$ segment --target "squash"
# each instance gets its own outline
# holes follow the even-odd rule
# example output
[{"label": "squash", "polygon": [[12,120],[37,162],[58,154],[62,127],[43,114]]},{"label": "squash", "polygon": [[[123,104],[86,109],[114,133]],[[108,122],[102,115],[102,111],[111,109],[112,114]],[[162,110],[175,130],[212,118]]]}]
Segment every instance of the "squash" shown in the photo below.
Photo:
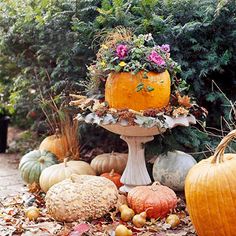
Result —
[{"label": "squash", "polygon": [[118,188],[119,188],[124,185],[120,182],[121,176],[120,174],[114,172],[114,169],[112,169],[110,173],[104,173],[100,176],[110,179],[117,187]]},{"label": "squash", "polygon": [[154,163],[153,168],[153,176],[154,180],[159,182],[163,185],[167,186],[172,189],[176,191],[183,191],[184,189],[184,184],[186,176],[187,176],[188,172],[196,163],[195,159],[190,155],[180,151],[175,150],[177,151],[169,152],[168,151],[167,155],[162,155],[158,156]]},{"label": "squash", "polygon": [[[141,71],[135,74],[130,73],[130,72],[110,73],[107,79],[105,87],[105,100],[109,105],[110,108],[121,109],[132,109],[136,111],[145,110],[149,109],[162,108],[168,105],[170,99],[171,89],[171,83],[170,76],[167,70],[161,73],[151,72],[147,72],[145,76],[145,72]],[[137,87],[139,84],[143,84],[143,88],[141,91],[137,91]]]},{"label": "squash", "polygon": [[47,211],[55,220],[68,222],[72,222],[78,220],[87,220],[96,219],[101,217],[109,212],[109,211],[116,206],[118,199],[118,191],[114,183],[106,178],[98,176],[80,175],[72,175],[70,179],[65,180],[52,186],[47,193],[45,198]]},{"label": "squash", "polygon": [[214,155],[207,159],[201,161],[190,170],[185,181],[185,190],[187,205],[191,220],[199,236],[232,236],[236,234],[236,223],[235,225],[236,214],[236,154],[232,153],[224,154],[225,150],[229,142],[234,138],[236,138],[236,130],[232,130],[226,137],[224,137],[216,149]]},{"label": "squash", "polygon": [[89,164],[83,161],[69,161],[65,158],[63,163],[53,165],[45,169],[42,173],[39,181],[41,189],[45,192],[47,192],[50,187],[57,183],[62,181],[67,178],[71,178],[70,177],[72,174],[85,175],[95,175],[95,171],[93,170]]},{"label": "squash", "polygon": [[90,165],[95,170],[97,175],[101,175],[103,173],[110,172],[113,168],[116,173],[122,174],[126,166],[127,161],[128,157],[128,154],[113,152],[111,153],[106,153],[96,156],[92,161]]},{"label": "squash", "polygon": [[19,164],[19,168],[21,175],[22,179],[27,183],[31,184],[35,182],[39,184],[39,179],[42,171],[46,168],[57,163],[57,160],[55,155],[49,152],[42,150],[33,150],[23,156]]},{"label": "squash", "polygon": [[175,208],[177,203],[177,199],[176,195],[173,190],[165,186],[160,185],[160,183],[156,182],[155,182],[150,186],[139,186],[134,188],[129,191],[127,199],[129,207],[133,209],[136,213],[146,212],[148,218],[162,218],[166,216],[170,211],[171,210]]},{"label": "squash", "polygon": [[61,135],[57,133],[57,134],[46,137],[41,143],[39,147],[39,150],[44,150],[49,151],[54,154],[55,154],[59,161],[63,161],[65,157],[67,157],[68,152],[69,154],[69,147],[66,136],[65,135]]}]

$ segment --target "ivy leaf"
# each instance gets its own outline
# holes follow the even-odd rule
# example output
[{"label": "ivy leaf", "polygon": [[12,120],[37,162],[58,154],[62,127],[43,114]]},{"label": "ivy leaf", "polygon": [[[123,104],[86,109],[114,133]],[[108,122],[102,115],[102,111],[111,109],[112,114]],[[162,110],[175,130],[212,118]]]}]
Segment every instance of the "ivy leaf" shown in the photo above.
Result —
[{"label": "ivy leaf", "polygon": [[144,88],[144,84],[143,83],[139,83],[136,88],[137,93],[138,92],[140,91]]},{"label": "ivy leaf", "polygon": [[150,92],[154,90],[154,88],[148,85],[146,88],[148,92]]}]

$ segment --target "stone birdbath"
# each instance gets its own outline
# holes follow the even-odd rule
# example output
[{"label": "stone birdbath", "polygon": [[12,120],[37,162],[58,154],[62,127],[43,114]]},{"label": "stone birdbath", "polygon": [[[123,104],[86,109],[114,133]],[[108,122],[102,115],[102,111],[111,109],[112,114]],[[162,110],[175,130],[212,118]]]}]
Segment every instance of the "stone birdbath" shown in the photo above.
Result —
[{"label": "stone birdbath", "polygon": [[155,135],[159,135],[163,133],[168,129],[171,129],[177,126],[188,126],[196,123],[195,117],[191,115],[187,116],[183,116],[175,118],[169,116],[163,115],[161,120],[158,118],[137,116],[136,121],[137,125],[129,125],[126,121],[121,122],[117,122],[110,114],[104,117],[98,117],[95,113],[91,113],[84,117],[78,115],[77,120],[83,120],[87,123],[95,123],[107,130],[116,134],[119,134],[121,139],[125,141],[128,145],[128,159],[126,167],[121,178],[121,182],[125,185],[119,189],[123,192],[128,192],[136,186],[145,185],[149,185],[151,182],[151,180],[146,167],[145,158],[145,146],[144,144],[153,140]]}]

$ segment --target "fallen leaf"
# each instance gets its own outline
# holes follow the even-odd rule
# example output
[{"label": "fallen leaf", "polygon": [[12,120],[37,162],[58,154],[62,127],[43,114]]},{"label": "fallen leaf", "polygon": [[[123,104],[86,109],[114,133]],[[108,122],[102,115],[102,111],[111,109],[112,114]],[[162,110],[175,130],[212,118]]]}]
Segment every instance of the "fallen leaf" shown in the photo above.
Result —
[{"label": "fallen leaf", "polygon": [[78,225],[73,228],[73,231],[68,235],[71,236],[80,236],[84,233],[88,231],[89,231],[90,227],[89,225],[85,223],[82,223]]}]

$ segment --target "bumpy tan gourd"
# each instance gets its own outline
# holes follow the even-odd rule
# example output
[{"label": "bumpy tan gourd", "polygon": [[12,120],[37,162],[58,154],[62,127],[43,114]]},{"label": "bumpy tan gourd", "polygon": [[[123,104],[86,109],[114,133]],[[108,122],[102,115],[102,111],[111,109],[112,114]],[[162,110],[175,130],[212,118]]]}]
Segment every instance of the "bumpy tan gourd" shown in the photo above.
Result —
[{"label": "bumpy tan gourd", "polygon": [[46,168],[41,174],[39,181],[41,189],[45,192],[47,192],[50,187],[51,187],[55,184],[60,182],[68,178],[73,174],[82,175],[95,175],[95,172],[89,164],[83,161],[68,161],[67,163],[67,159],[64,159],[64,163],[56,164],[49,167],[51,168]]},{"label": "bumpy tan gourd", "polygon": [[113,168],[116,173],[122,174],[126,166],[128,155],[129,154],[113,152],[111,153],[105,153],[97,156],[93,159],[91,163],[91,167],[96,171],[97,175],[100,175],[107,172],[111,172]]},{"label": "bumpy tan gourd", "polygon": [[47,193],[45,198],[47,210],[50,215],[56,220],[60,221],[71,222],[77,220],[82,220],[95,219],[101,217],[110,211],[114,207],[116,206],[118,199],[118,190],[113,182],[103,177],[84,175],[72,175],[70,179],[67,179],[51,187]]}]

